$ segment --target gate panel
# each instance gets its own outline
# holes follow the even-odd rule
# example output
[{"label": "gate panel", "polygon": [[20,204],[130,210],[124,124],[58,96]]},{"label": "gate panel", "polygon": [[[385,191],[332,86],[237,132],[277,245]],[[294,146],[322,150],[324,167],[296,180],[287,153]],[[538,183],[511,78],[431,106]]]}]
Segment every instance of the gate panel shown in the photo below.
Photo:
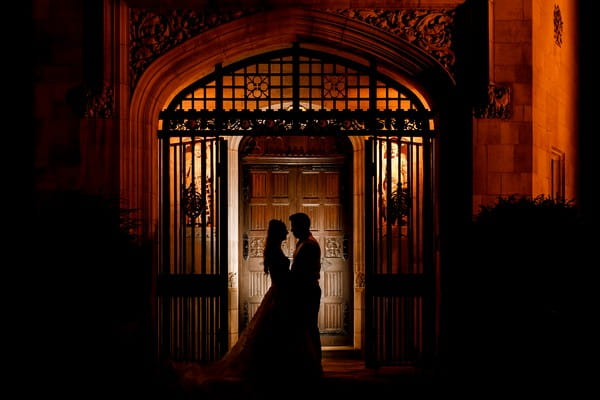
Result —
[{"label": "gate panel", "polygon": [[369,139],[366,143],[366,221],[366,283],[365,287],[366,303],[366,342],[367,364],[374,366],[382,364],[419,364],[428,360],[433,345],[433,296],[434,292],[433,257],[429,255],[433,231],[431,217],[432,213],[430,163],[431,139],[419,137],[386,137]]},{"label": "gate panel", "polygon": [[163,173],[163,243],[169,244],[162,247],[162,264],[158,279],[159,309],[159,352],[162,358],[203,361],[219,359],[227,350],[227,297],[228,293],[227,278],[227,150],[226,141],[209,137],[177,137],[163,139],[163,165],[168,166]]}]

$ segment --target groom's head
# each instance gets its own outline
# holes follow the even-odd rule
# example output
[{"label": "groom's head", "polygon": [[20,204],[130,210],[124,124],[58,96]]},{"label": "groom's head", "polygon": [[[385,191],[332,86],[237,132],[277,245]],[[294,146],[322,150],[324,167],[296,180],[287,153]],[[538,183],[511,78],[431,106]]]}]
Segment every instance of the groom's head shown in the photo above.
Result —
[{"label": "groom's head", "polygon": [[310,234],[310,219],[308,215],[304,213],[295,213],[289,217],[291,224],[291,230],[295,237],[299,239],[303,239],[307,238]]}]

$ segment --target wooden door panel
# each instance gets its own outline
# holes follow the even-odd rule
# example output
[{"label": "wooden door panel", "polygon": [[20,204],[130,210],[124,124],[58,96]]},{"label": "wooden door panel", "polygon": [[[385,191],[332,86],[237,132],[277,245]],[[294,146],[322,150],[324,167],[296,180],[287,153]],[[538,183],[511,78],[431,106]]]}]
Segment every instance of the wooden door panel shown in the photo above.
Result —
[{"label": "wooden door panel", "polygon": [[273,198],[283,198],[288,199],[290,192],[290,171],[281,171],[277,172],[273,172],[272,177],[273,178],[272,193]]},{"label": "wooden door panel", "polygon": [[267,228],[268,219],[269,215],[269,211],[266,204],[250,204],[250,222],[249,226],[250,230],[255,231],[265,231]]},{"label": "wooden door panel", "polygon": [[252,182],[250,186],[251,190],[251,195],[253,199],[266,198],[267,194],[267,172],[262,171],[260,172],[251,172]]},{"label": "wooden door panel", "polygon": [[323,230],[328,231],[335,231],[342,232],[342,204],[324,204],[323,211],[324,219]]}]

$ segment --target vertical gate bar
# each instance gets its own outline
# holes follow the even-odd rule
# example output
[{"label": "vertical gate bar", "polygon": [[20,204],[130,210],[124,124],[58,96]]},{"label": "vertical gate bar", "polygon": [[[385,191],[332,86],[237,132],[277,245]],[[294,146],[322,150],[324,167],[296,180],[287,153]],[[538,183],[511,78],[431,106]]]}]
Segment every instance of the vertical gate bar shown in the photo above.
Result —
[{"label": "vertical gate bar", "polygon": [[432,229],[433,223],[433,202],[431,186],[432,184],[432,144],[430,138],[423,138],[423,175],[425,183],[423,186],[423,234],[423,272],[426,278],[426,284],[425,291],[423,295],[423,313],[430,317],[425,319],[423,328],[424,340],[423,356],[427,366],[433,361],[433,346],[435,339],[435,321],[433,317],[435,314],[435,289],[434,280],[433,233]]},{"label": "vertical gate bar", "polygon": [[192,347],[191,343],[192,339],[192,330],[193,332],[192,325],[192,296],[185,296],[185,322],[184,326],[185,338],[185,352],[187,360],[193,360],[192,355]]},{"label": "vertical gate bar", "polygon": [[393,299],[393,330],[395,334],[393,345],[393,359],[398,360],[402,360],[402,350],[401,346],[402,332],[401,326],[402,327],[401,319],[400,298],[396,296]]},{"label": "vertical gate bar", "polygon": [[177,327],[179,335],[178,349],[179,353],[179,358],[183,360],[185,356],[184,349],[185,351],[184,343],[185,337],[185,333],[183,327],[182,327],[184,319],[183,310],[183,306],[184,296],[177,296],[178,312],[178,322]]},{"label": "vertical gate bar", "polygon": [[197,320],[198,332],[197,336],[198,348],[198,356],[199,360],[204,360],[205,358],[203,344],[203,338],[206,334],[203,324],[203,305],[204,297],[200,296],[197,296]]},{"label": "vertical gate bar", "polygon": [[207,260],[206,253],[207,243],[206,244],[207,223],[206,202],[208,201],[206,188],[207,186],[207,151],[206,146],[207,138],[205,135],[201,140],[201,178],[200,189],[201,196],[204,200],[201,204],[202,208],[200,213],[201,223],[200,230],[201,237],[200,244],[201,258],[200,262],[201,264],[200,273],[204,274],[208,273],[206,264]]},{"label": "vertical gate bar", "polygon": [[179,254],[179,264],[173,267],[177,273],[184,273],[185,267],[187,263],[186,245],[187,243],[186,235],[187,237],[186,210],[184,209],[185,191],[186,187],[185,183],[186,161],[186,143],[185,145],[182,138],[180,135],[179,146],[175,148],[179,149],[179,179],[178,186],[174,188],[174,191],[178,193],[178,202],[174,204],[174,208],[179,210],[179,226],[175,227],[180,238],[180,242],[177,251]]},{"label": "vertical gate bar", "polygon": [[207,296],[208,308],[208,315],[209,331],[208,340],[209,338],[208,347],[208,355],[207,360],[214,360],[214,322],[216,317],[214,313],[214,304],[216,296]]},{"label": "vertical gate bar", "polygon": [[[426,185],[423,185],[423,176],[429,176],[427,174],[423,175],[422,171],[417,170],[416,183],[417,181],[417,194],[419,197],[417,200],[417,216],[419,216],[416,227],[417,231],[416,236],[418,245],[417,252],[419,259],[417,264],[419,267],[419,273],[424,273],[424,266],[423,253],[424,249],[423,244],[423,223],[425,215],[423,213],[430,208],[422,206],[424,200],[429,198],[424,191]],[[422,143],[420,147],[418,144],[415,148],[417,155],[417,165],[424,163],[423,156],[423,147]],[[423,140],[428,140],[424,138]],[[423,165],[424,169],[425,165]]]},{"label": "vertical gate bar", "polygon": [[383,235],[384,233],[384,223],[385,225],[384,216],[385,216],[383,207],[384,201],[384,194],[383,189],[385,174],[383,163],[384,151],[383,145],[385,139],[381,138],[377,139],[378,146],[377,163],[378,163],[377,172],[377,193],[378,197],[376,205],[377,213],[377,229],[378,235],[376,245],[379,257],[376,264],[377,274],[384,274],[387,268],[387,255],[385,252],[384,243],[386,243]]},{"label": "vertical gate bar", "polygon": [[369,80],[369,116],[367,120],[367,127],[371,132],[372,135],[376,136],[377,130],[376,122],[377,100],[377,75],[376,77],[377,65],[374,59],[370,59]]},{"label": "vertical gate bar", "polygon": [[[167,171],[163,175],[162,179],[163,189],[163,224],[162,229],[163,243],[168,243],[169,245],[162,247],[162,265],[159,269],[159,274],[168,272],[170,265],[170,213],[169,207],[170,185],[170,176],[168,167],[166,167]],[[159,332],[161,332],[159,339],[159,353],[161,358],[169,354],[167,346],[169,343],[170,339],[167,321],[171,319],[168,308],[168,301],[164,301],[164,297],[161,303],[159,297]],[[169,160],[170,148],[169,137],[162,139],[162,148],[163,166],[170,166]]]},{"label": "vertical gate bar", "polygon": [[[180,147],[175,143],[170,146],[170,154],[172,151],[172,161],[163,164],[163,171],[167,170],[169,175],[173,175],[173,182],[169,184],[173,186],[168,188],[168,193],[162,196],[171,195],[173,200],[164,198],[165,202],[163,208],[165,217],[168,215],[169,221],[167,224],[169,230],[170,240],[162,243],[169,243],[169,246],[161,246],[164,247],[169,247],[169,251],[173,253],[169,258],[169,270],[176,271],[180,261],[180,254],[178,250],[181,245],[180,241],[181,237],[177,225],[181,217],[180,207],[177,207],[177,204],[181,204],[180,193],[181,193],[180,176],[178,166],[181,161],[179,155]],[[171,217],[173,226],[171,228]],[[171,140],[171,137],[166,140]]]},{"label": "vertical gate bar", "polygon": [[414,250],[415,242],[414,234],[415,214],[415,203],[418,203],[419,199],[418,198],[419,194],[414,188],[414,162],[413,158],[414,144],[414,140],[411,135],[407,144],[407,183],[410,206],[407,217],[407,237],[408,251],[409,273],[416,273],[416,267]]},{"label": "vertical gate bar", "polygon": [[219,326],[220,330],[220,352],[219,357],[223,356],[227,351],[228,347],[228,287],[227,281],[228,275],[228,214],[227,216],[228,206],[227,176],[228,168],[228,150],[227,141],[221,139],[219,142],[218,163],[219,161],[218,174],[218,185],[217,189],[219,209],[218,212],[218,233],[219,237],[218,242],[218,274],[223,275],[226,283],[224,289],[220,302],[220,315],[221,323]]},{"label": "vertical gate bar", "polygon": [[389,135],[386,138],[386,166],[384,182],[387,186],[385,191],[386,211],[385,209],[386,217],[386,235],[385,239],[386,251],[385,258],[386,256],[386,273],[392,273],[392,235],[391,212],[392,208],[391,199],[391,193],[393,188],[392,165],[392,142]]},{"label": "vertical gate bar", "polygon": [[365,236],[365,320],[365,336],[363,344],[365,348],[365,365],[368,367],[374,366],[376,361],[375,346],[376,342],[374,325],[375,315],[374,317],[375,307],[370,284],[371,277],[374,269],[374,260],[375,256],[374,245],[374,200],[375,196],[374,191],[374,181],[375,177],[374,162],[375,140],[371,138],[365,141]]},{"label": "vertical gate bar", "polygon": [[300,81],[299,48],[299,43],[294,41],[292,52],[292,93],[293,110],[294,116],[292,125],[293,127],[292,134],[297,134],[300,126],[299,123],[300,99]]},{"label": "vertical gate bar", "polygon": [[197,361],[196,352],[197,350],[195,336],[196,338],[196,317],[195,319],[196,311],[196,307],[195,296],[190,296],[190,327],[189,338],[190,348],[189,352],[191,361]]},{"label": "vertical gate bar", "polygon": [[208,304],[209,296],[202,296],[202,316],[203,322],[202,322],[204,333],[202,336],[203,340],[202,347],[204,352],[203,356],[206,361],[209,355],[208,349],[209,339],[209,334],[210,334],[209,330],[208,317],[209,319],[208,310]]},{"label": "vertical gate bar", "polygon": [[215,256],[216,251],[215,224],[216,220],[215,215],[215,187],[214,183],[217,175],[216,167],[216,159],[215,155],[216,147],[216,140],[210,140],[210,174],[209,189],[208,193],[210,193],[209,212],[210,224],[209,229],[210,245],[209,243],[210,251],[210,274],[218,274]]},{"label": "vertical gate bar", "polygon": [[[396,189],[398,198],[400,202],[400,207],[406,204],[404,201],[403,187],[404,183],[402,178],[402,143],[401,138],[399,135],[396,139],[397,153],[397,172],[396,170],[398,182]],[[397,218],[398,230],[399,232],[397,241],[398,255],[398,269],[397,273],[404,273],[408,271],[408,266],[404,264],[403,260],[404,260],[403,256],[404,250],[402,244],[402,237],[403,217],[402,213],[398,213]],[[398,211],[402,210],[401,207]]]},{"label": "vertical gate bar", "polygon": [[[196,256],[195,252],[196,248],[195,243],[195,234],[196,222],[197,218],[194,212],[193,217],[190,217],[191,223],[191,229],[190,252],[191,250],[190,258],[190,262],[191,268],[185,271],[188,273],[194,273],[195,269],[196,261]],[[195,154],[196,150],[196,140],[195,136],[191,136],[191,186],[195,192],[198,188],[196,186]],[[192,193],[192,196],[195,196],[195,193]],[[187,247],[187,241],[186,244]]]},{"label": "vertical gate bar", "polygon": [[388,362],[394,360],[393,355],[394,343],[396,339],[395,333],[393,328],[394,324],[394,313],[393,315],[394,307],[394,301],[395,297],[389,294],[385,296],[386,308],[385,319],[386,317],[386,341],[385,345],[386,351],[386,358]]}]

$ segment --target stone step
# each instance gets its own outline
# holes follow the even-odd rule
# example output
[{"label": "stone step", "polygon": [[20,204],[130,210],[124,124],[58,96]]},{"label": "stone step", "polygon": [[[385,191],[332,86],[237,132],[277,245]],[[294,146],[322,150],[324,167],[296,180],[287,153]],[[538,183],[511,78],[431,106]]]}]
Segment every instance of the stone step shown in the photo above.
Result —
[{"label": "stone step", "polygon": [[362,358],[361,350],[355,348],[351,346],[322,346],[322,357],[327,359],[334,358],[350,359],[354,360],[358,360]]}]

